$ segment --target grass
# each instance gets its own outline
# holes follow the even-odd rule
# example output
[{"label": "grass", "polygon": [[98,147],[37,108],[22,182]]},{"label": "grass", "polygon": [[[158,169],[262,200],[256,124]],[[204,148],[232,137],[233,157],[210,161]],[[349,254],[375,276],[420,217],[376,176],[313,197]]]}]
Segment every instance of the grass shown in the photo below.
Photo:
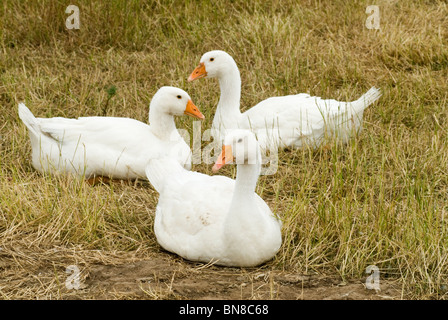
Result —
[{"label": "grass", "polygon": [[[283,219],[283,246],[268,268],[296,273],[338,274],[344,279],[363,278],[367,265],[378,265],[381,277],[400,281],[404,297],[416,299],[444,299],[448,282],[448,153],[446,140],[448,127],[448,4],[444,1],[376,1],[381,13],[381,30],[369,30],[364,26],[368,1],[253,1],[196,2],[192,1],[77,1],[81,23],[80,30],[67,30],[65,8],[71,3],[64,1],[3,1],[0,5],[0,186],[0,254],[7,252],[24,259],[13,268],[0,265],[0,279],[14,279],[15,288],[0,280],[0,298],[30,297],[30,290],[19,277],[29,275],[27,269],[40,257],[51,265],[55,248],[67,259],[114,262],[119,261],[120,255],[144,258],[159,251],[152,228],[157,195],[147,182],[91,187],[72,177],[54,177],[38,174],[31,166],[28,134],[17,114],[17,102],[24,101],[37,117],[71,117],[101,115],[130,117],[146,122],[151,97],[161,85],[173,85],[185,89],[206,116],[201,130],[210,129],[219,94],[215,80],[185,81],[202,54],[213,49],[224,49],[235,58],[242,75],[242,110],[246,109],[269,97],[304,92],[327,98],[353,101],[373,85],[382,89],[383,97],[365,112],[363,132],[345,147],[331,141],[328,147],[315,150],[284,150],[279,153],[279,170],[275,175],[260,177],[257,191]],[[49,298],[64,298],[52,281],[39,295]],[[178,127],[192,132],[193,126],[191,118],[182,117],[176,120]],[[194,170],[211,174],[211,165],[194,165]],[[236,168],[227,168],[224,173],[233,177]],[[115,88],[113,98],[107,88]]]}]

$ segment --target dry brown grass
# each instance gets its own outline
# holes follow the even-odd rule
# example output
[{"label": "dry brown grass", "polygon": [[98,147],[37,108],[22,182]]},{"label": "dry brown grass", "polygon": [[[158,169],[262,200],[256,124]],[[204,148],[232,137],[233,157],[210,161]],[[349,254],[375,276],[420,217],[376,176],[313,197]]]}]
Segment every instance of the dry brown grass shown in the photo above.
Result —
[{"label": "dry brown grass", "polygon": [[[382,89],[383,97],[366,111],[364,131],[345,148],[336,144],[314,151],[307,150],[281,151],[279,171],[274,175],[261,177],[257,191],[284,220],[284,244],[275,259],[265,266],[270,270],[301,274],[337,275],[345,279],[364,278],[366,266],[379,265],[382,279],[398,280],[405,298],[445,298],[448,281],[447,195],[448,65],[448,4],[444,1],[378,1],[381,15],[381,30],[368,30],[364,25],[368,1],[262,1],[248,2],[114,1],[103,2],[77,1],[81,14],[81,30],[66,30],[65,23],[67,1],[18,1],[5,0],[0,5],[0,187],[0,297],[6,299],[29,298],[70,298],[74,293],[64,289],[65,266],[76,264],[87,270],[94,263],[115,264],[149,258],[161,253],[151,227],[158,194],[147,183],[100,185],[92,187],[72,177],[51,177],[36,173],[30,164],[30,146],[26,130],[17,115],[18,101],[25,101],[35,115],[42,117],[62,116],[69,117],[100,115],[108,98],[105,88],[115,85],[118,93],[108,102],[107,115],[130,117],[147,122],[149,100],[161,85],[179,86],[187,91],[206,117],[201,129],[210,128],[219,95],[217,83],[211,79],[189,83],[185,81],[205,51],[221,48],[234,56],[242,75],[242,110],[270,96],[304,92],[328,98],[354,100],[373,85]],[[148,298],[178,298],[174,294],[144,288]],[[178,127],[192,131],[192,119],[178,118]],[[211,167],[197,164],[195,170],[211,174]],[[235,168],[228,168],[223,173],[233,176]],[[127,298],[118,292],[114,298]]]}]

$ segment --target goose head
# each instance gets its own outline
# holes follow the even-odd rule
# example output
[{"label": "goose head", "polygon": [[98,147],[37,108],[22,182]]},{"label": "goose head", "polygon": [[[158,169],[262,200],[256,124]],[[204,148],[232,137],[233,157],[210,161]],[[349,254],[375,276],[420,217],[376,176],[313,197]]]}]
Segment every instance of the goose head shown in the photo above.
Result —
[{"label": "goose head", "polygon": [[233,162],[237,164],[261,164],[261,158],[258,141],[252,131],[241,129],[230,130],[224,139],[221,153],[212,169],[215,173],[217,171],[225,165]]},{"label": "goose head", "polygon": [[185,91],[179,88],[174,87],[164,86],[157,91],[152,100],[150,106],[150,110],[159,110],[164,113],[171,115],[188,115],[202,120],[206,117],[200,112],[199,108],[195,106],[190,97]]},{"label": "goose head", "polygon": [[201,57],[199,65],[196,67],[189,77],[187,81],[193,81],[202,78],[206,77],[211,78],[217,78],[221,77],[230,70],[234,69],[238,70],[236,63],[232,57],[227,53],[223,51],[219,50],[214,50],[206,53]]}]

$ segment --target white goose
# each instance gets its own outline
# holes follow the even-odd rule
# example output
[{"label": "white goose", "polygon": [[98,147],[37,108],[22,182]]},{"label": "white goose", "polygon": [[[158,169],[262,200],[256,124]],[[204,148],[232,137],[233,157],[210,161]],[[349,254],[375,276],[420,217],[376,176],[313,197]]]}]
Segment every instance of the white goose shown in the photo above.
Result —
[{"label": "white goose", "polygon": [[145,168],[149,159],[164,155],[172,157],[187,169],[191,169],[191,150],[180,135],[175,126],[174,115],[181,115],[186,114],[201,119],[205,118],[186,92],[178,88],[172,87],[162,87],[155,94],[150,104],[149,117],[150,125],[129,118],[111,117],[83,117],[76,119],[70,119],[58,117],[52,118],[35,118],[31,112],[23,103],[19,103],[19,116],[29,130],[32,149],[32,163],[35,169],[41,172],[58,173],[73,173],[87,178],[95,176],[102,176],[118,179],[130,179],[141,178],[146,179]]},{"label": "white goose", "polygon": [[247,130],[235,130],[226,136],[222,152],[213,168],[214,172],[234,158],[238,164],[236,180],[223,176],[213,176],[185,170],[177,163],[169,159],[152,159],[147,166],[146,173],[149,181],[160,194],[155,216],[154,229],[159,244],[165,249],[189,260],[204,262],[214,262],[219,265],[246,267],[259,265],[273,257],[281,246],[281,222],[275,217],[266,203],[256,194],[255,190],[261,167],[261,152],[254,134]]},{"label": "white goose", "polygon": [[380,91],[373,87],[357,100],[352,102],[342,102],[331,99],[323,99],[319,97],[313,97],[304,93],[279,97],[274,97],[264,100],[242,114],[240,108],[241,83],[240,72],[233,58],[224,51],[216,50],[205,53],[200,59],[200,63],[190,75],[187,81],[192,81],[203,77],[218,78],[221,92],[220,98],[213,121],[211,133],[215,140],[221,141],[225,137],[226,129],[244,128],[249,129],[256,133],[258,141],[263,149],[282,147],[302,147],[306,144],[316,148],[321,144],[325,136],[334,136],[346,143],[350,137],[361,129],[363,112],[365,108],[378,99],[381,95]]}]

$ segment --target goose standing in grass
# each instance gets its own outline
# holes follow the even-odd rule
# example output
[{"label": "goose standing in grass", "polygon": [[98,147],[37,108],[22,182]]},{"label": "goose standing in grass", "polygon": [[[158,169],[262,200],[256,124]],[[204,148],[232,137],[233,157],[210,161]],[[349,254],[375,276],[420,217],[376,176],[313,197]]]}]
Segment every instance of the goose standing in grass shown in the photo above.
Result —
[{"label": "goose standing in grass", "polygon": [[76,119],[69,119],[60,117],[48,118],[35,118],[31,112],[23,103],[19,104],[19,116],[29,131],[32,149],[32,162],[35,169],[41,172],[58,173],[72,173],[88,178],[98,176],[117,179],[132,179],[141,178],[146,179],[145,168],[150,158],[164,156],[170,156],[187,169],[191,169],[191,150],[180,135],[175,126],[174,116],[186,114],[201,119],[205,118],[185,91],[174,87],[162,87],[155,94],[150,104],[149,117],[150,125],[129,118],[113,117],[83,117]]},{"label": "goose standing in grass", "polygon": [[204,262],[214,262],[219,265],[245,267],[256,266],[272,258],[281,246],[281,223],[262,199],[256,194],[255,190],[261,167],[261,152],[254,134],[247,130],[233,130],[225,139],[221,154],[213,168],[214,172],[234,159],[237,164],[236,180],[223,176],[213,176],[185,170],[176,162],[169,159],[152,159],[145,170],[150,182],[160,195],[155,215],[154,230],[159,244],[165,249],[189,260]]},{"label": "goose standing in grass", "polygon": [[357,100],[352,102],[342,102],[332,99],[324,99],[303,93],[266,99],[245,112],[241,114],[240,107],[241,83],[240,72],[233,58],[224,51],[216,50],[205,53],[200,59],[200,63],[191,74],[187,81],[191,81],[205,77],[212,78],[218,78],[221,92],[220,98],[213,121],[211,133],[215,140],[221,141],[225,135],[227,129],[243,128],[250,129],[256,133],[258,141],[263,149],[283,147],[294,147],[298,148],[308,145],[315,147],[321,145],[325,137],[337,137],[345,143],[357,132],[361,129],[364,109],[377,100],[381,95],[380,91],[373,87]]}]

